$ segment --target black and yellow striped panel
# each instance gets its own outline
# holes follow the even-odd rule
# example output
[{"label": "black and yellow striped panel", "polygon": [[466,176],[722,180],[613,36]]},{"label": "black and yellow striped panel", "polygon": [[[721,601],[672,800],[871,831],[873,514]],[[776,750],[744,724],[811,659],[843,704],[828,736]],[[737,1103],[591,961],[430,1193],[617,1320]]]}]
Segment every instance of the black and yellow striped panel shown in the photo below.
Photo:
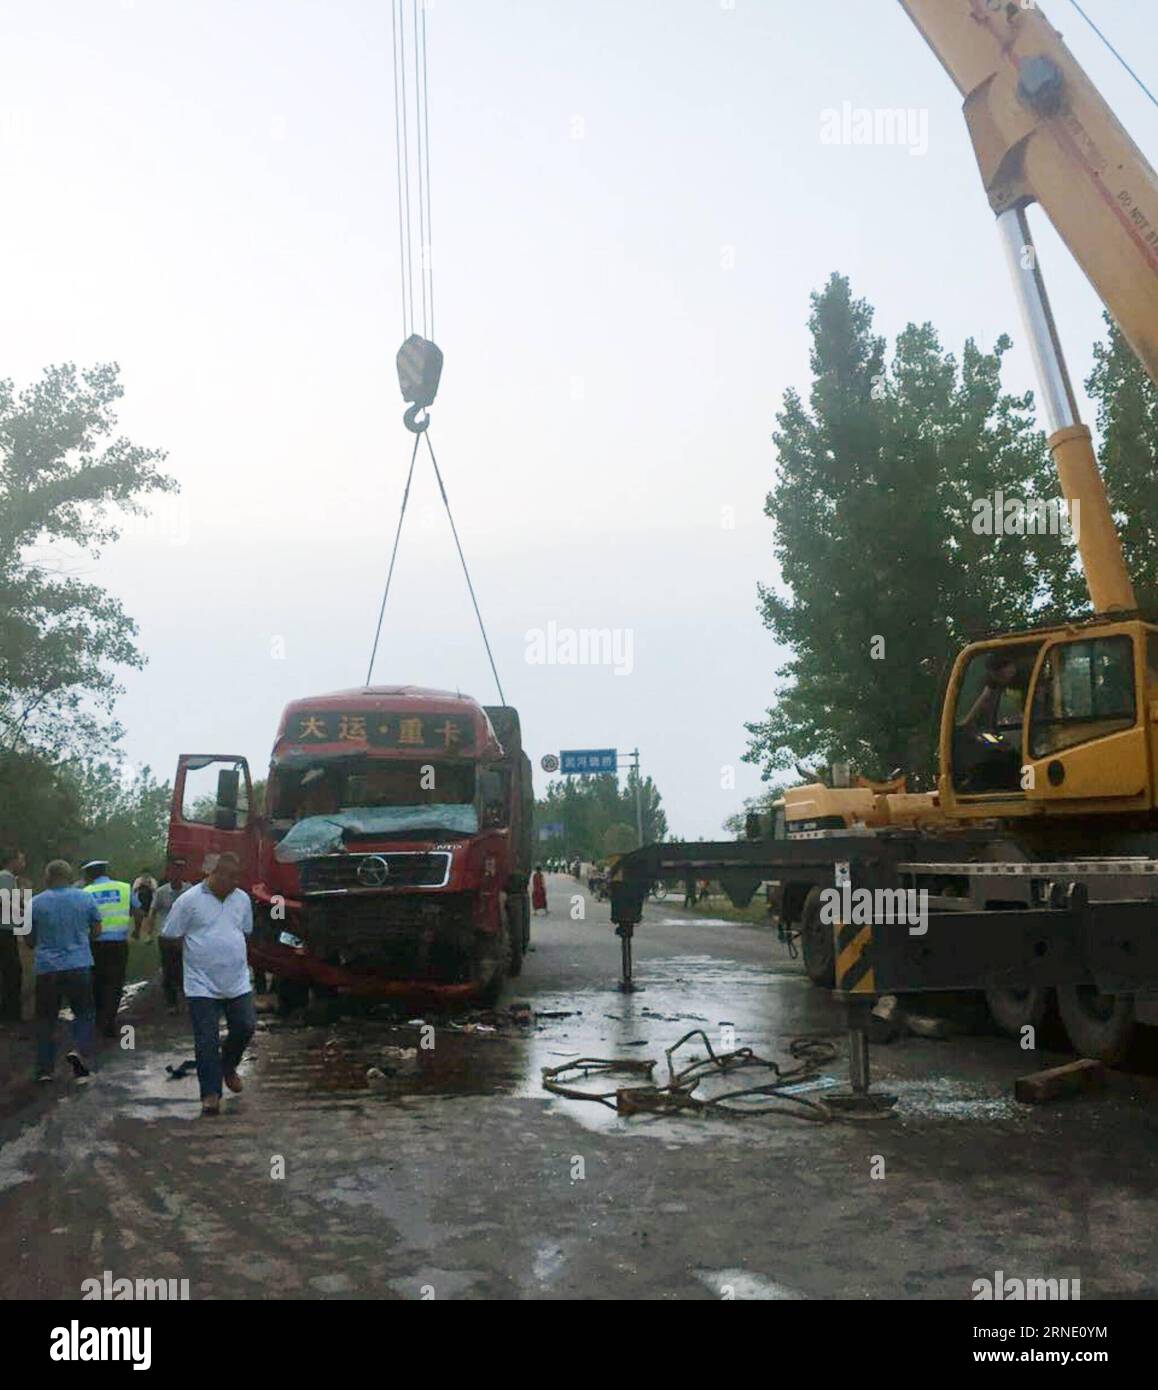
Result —
[{"label": "black and yellow striped panel", "polygon": [[876,993],[872,949],[872,926],[840,923],[835,926],[836,954],[835,978],[837,989],[849,993],[859,993],[872,994]]}]

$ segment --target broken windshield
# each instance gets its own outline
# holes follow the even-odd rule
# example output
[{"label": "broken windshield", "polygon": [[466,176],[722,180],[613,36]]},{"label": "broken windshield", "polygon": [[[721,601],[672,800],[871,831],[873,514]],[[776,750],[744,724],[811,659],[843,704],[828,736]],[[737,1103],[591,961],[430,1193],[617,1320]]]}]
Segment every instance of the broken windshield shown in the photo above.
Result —
[{"label": "broken windshield", "polygon": [[314,815],[298,820],[276,846],[274,853],[279,862],[293,863],[305,858],[340,850],[350,837],[359,836],[371,837],[413,832],[470,835],[479,831],[478,817],[474,805],[445,804],[404,807],[343,808],[331,815]]}]

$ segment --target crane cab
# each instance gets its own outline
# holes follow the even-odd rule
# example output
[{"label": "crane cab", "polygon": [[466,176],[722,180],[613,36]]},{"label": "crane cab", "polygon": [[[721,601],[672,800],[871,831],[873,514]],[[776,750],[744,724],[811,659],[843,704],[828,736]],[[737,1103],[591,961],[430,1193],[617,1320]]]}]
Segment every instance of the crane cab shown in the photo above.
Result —
[{"label": "crane cab", "polygon": [[956,659],[943,708],[940,738],[940,802],[946,817],[961,820],[1145,813],[1155,808],[1155,761],[1158,756],[1158,627],[1137,619],[1117,620],[1112,616],[1003,637],[969,646]]}]

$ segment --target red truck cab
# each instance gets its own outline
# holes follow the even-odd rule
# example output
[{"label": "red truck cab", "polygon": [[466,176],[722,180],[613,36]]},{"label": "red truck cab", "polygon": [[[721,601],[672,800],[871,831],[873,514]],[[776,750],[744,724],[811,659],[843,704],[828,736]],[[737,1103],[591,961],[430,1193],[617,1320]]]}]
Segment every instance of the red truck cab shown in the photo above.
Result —
[{"label": "red truck cab", "polygon": [[286,1007],[305,1002],[309,992],[454,1000],[496,998],[506,976],[518,975],[531,930],[528,891],[533,793],[516,710],[505,706],[483,707],[466,695],[409,686],[359,688],[292,701],[284,710],[275,739],[263,806],[255,807],[250,771],[243,756],[181,755],[177,772],[169,830],[169,859],[184,859],[186,878],[199,878],[207,856],[229,850],[239,855],[256,914],[250,963],[271,976]]}]

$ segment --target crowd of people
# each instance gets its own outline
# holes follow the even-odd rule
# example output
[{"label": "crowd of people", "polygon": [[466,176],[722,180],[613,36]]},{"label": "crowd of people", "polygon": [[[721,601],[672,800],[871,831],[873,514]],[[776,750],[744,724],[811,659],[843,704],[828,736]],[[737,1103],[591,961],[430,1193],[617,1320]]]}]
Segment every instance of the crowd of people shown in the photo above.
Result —
[{"label": "crowd of people", "polygon": [[[65,1056],[74,1078],[83,1083],[92,1073],[99,1037],[115,1039],[132,940],[158,940],[163,995],[170,1013],[176,1013],[183,992],[191,1019],[203,1114],[218,1114],[224,1086],[236,1093],[244,1086],[236,1070],[257,1023],[245,943],[254,923],[250,898],[239,886],[242,865],[233,853],[207,856],[198,884],[186,879],[184,860],[173,859],[161,884],[145,869],[131,882],[112,877],[108,860],[94,859],[81,866],[79,878],[68,861],[55,858],[45,866],[43,890],[34,893],[26,875],[27,856],[16,846],[3,852],[0,870],[0,1026],[23,1023],[24,967],[19,942],[24,940],[32,952],[35,1073],[38,1082],[51,1083],[56,1077],[59,1016],[66,1004],[72,1015],[72,1043]],[[222,1013],[228,1026],[224,1047],[219,1037]]]}]

